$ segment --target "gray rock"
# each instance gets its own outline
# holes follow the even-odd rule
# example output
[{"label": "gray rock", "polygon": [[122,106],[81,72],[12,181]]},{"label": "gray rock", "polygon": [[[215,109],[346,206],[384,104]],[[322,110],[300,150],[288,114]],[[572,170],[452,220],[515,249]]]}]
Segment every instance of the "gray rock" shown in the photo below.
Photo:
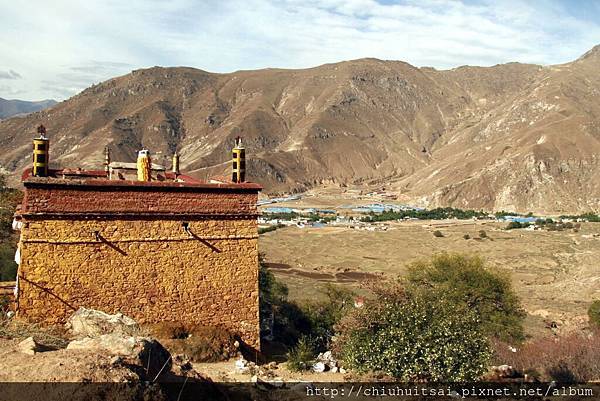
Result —
[{"label": "gray rock", "polygon": [[317,373],[321,373],[325,371],[326,369],[326,365],[322,362],[317,362],[313,365],[312,370]]},{"label": "gray rock", "polygon": [[82,337],[88,337],[93,338],[108,334],[115,333],[123,335],[133,336],[139,334],[139,325],[132,319],[119,313],[112,315],[104,312],[91,309],[80,308],[68,319],[67,326],[75,336]]}]

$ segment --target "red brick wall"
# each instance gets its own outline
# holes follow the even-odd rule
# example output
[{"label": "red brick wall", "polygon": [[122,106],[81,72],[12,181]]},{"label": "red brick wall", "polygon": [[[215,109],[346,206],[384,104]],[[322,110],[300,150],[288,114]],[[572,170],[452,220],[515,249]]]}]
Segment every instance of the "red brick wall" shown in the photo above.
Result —
[{"label": "red brick wall", "polygon": [[172,191],[148,188],[143,190],[137,189],[111,188],[78,187],[68,188],[34,187],[26,189],[23,202],[22,213],[116,213],[189,214],[212,214],[253,215],[257,214],[257,207],[258,191],[239,191],[223,189],[206,189],[178,190]]}]

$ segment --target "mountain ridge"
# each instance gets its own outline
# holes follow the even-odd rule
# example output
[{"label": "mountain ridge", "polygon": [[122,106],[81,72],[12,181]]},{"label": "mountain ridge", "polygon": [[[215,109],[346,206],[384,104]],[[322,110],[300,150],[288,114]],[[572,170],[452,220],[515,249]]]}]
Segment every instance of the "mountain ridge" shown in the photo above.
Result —
[{"label": "mountain ridge", "polygon": [[573,62],[550,66],[510,63],[486,67],[463,66],[448,70],[412,66],[404,62],[365,58],[298,70],[278,69],[245,70],[220,75],[187,67],[151,67],[97,84],[49,110],[0,122],[0,145],[7,150],[0,155],[0,167],[12,172],[24,168],[29,160],[30,136],[39,122],[47,125],[52,141],[52,159],[56,165],[101,166],[103,146],[110,144],[115,160],[134,160],[136,150],[144,146],[154,151],[157,158],[168,157],[176,148],[181,155],[182,168],[201,178],[226,173],[229,151],[236,136],[242,136],[248,149],[250,179],[264,184],[268,193],[300,191],[322,185],[350,186],[355,185],[384,186],[402,199],[425,206],[450,206],[479,209],[548,212],[576,212],[600,209],[600,168],[596,154],[600,151],[600,82],[597,46]]},{"label": "mountain ridge", "polygon": [[4,119],[41,110],[50,107],[58,103],[52,99],[47,99],[39,101],[26,101],[15,99],[5,99],[0,97],[0,119]]}]

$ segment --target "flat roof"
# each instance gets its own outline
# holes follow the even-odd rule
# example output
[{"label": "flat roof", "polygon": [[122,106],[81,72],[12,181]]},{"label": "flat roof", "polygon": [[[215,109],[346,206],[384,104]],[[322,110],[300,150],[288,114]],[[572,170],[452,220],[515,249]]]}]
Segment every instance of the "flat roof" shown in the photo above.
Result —
[{"label": "flat roof", "polygon": [[22,182],[26,188],[41,187],[58,187],[76,189],[95,189],[116,190],[123,188],[145,190],[216,190],[259,191],[263,189],[260,184],[248,182],[241,183],[225,182],[207,182],[182,174],[176,175],[171,172],[162,173],[164,180],[145,181],[127,180],[111,180],[107,178],[105,170],[59,169],[49,170],[49,177],[35,177],[31,175],[31,167],[23,171]]}]

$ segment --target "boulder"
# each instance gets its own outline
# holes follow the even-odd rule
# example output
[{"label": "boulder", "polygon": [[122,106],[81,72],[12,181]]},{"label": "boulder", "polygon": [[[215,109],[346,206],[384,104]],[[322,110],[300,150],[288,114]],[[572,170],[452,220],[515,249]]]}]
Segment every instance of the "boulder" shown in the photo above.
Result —
[{"label": "boulder", "polygon": [[71,341],[67,346],[67,350],[91,350],[111,354],[109,355],[132,356],[137,345],[145,343],[146,339],[137,339],[132,336],[123,336],[120,334],[105,334],[95,337],[87,337],[77,340]]},{"label": "boulder", "polygon": [[30,355],[33,355],[38,352],[41,352],[45,349],[41,345],[36,342],[33,337],[28,337],[28,338],[20,342],[17,347],[20,352]]},{"label": "boulder", "polygon": [[75,336],[82,337],[89,337],[93,338],[108,334],[114,333],[129,336],[133,336],[139,334],[139,325],[132,319],[119,313],[111,315],[104,312],[91,309],[79,308],[69,319],[67,323],[67,327]]}]

